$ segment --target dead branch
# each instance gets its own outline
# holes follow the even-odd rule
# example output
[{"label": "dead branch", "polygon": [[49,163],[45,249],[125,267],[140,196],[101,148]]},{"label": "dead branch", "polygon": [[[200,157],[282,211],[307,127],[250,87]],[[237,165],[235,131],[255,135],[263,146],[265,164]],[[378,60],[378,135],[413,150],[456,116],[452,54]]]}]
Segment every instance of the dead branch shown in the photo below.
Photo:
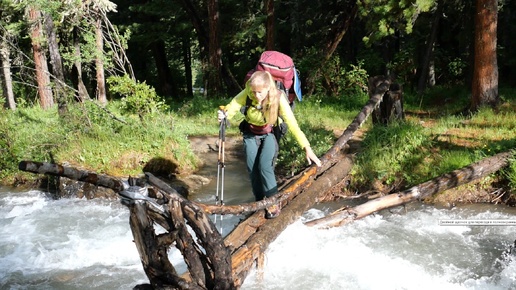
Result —
[{"label": "dead branch", "polygon": [[484,177],[499,170],[508,164],[508,159],[513,156],[513,151],[500,153],[491,157],[486,158],[478,162],[435,178],[401,192],[395,193],[372,200],[347,210],[343,210],[338,213],[304,223],[308,226],[316,226],[322,228],[327,228],[341,226],[381,210],[401,205],[413,201],[422,199],[445,190],[459,186]]}]

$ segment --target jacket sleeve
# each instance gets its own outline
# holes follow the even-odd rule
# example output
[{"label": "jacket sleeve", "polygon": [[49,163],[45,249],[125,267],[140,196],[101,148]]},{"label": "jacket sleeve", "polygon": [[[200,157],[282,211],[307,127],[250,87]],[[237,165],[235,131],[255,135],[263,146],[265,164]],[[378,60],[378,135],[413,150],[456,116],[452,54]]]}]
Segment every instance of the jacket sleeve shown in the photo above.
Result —
[{"label": "jacket sleeve", "polygon": [[280,99],[280,105],[279,107],[280,115],[284,121],[288,126],[289,130],[293,135],[295,139],[301,148],[309,147],[310,145],[305,135],[300,128],[294,115],[286,98],[283,95]]},{"label": "jacket sleeve", "polygon": [[243,90],[232,99],[229,104],[228,103],[225,107],[226,114],[228,119],[232,119],[236,114],[238,112],[240,112],[241,107],[245,106],[248,93],[249,93],[249,88],[246,86],[247,87]]}]

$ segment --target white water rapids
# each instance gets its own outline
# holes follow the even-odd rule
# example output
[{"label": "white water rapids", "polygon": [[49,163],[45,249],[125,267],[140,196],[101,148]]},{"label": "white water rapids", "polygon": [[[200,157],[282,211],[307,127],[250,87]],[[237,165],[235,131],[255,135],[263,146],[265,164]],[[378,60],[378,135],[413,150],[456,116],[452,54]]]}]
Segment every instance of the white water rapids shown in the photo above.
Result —
[{"label": "white water rapids", "polygon": [[[291,225],[267,249],[264,273],[257,273],[256,269],[249,274],[241,289],[463,289],[516,289],[516,261],[502,262],[500,256],[516,239],[516,225],[458,225],[450,226],[439,224],[443,220],[516,221],[516,209],[491,205],[476,205],[444,209],[415,203],[376,214],[342,227],[324,230],[304,226],[302,221],[326,215],[332,210],[324,207],[308,210],[300,220]],[[128,209],[117,201],[72,199],[53,200],[41,191],[20,192],[0,188],[0,289],[131,289],[138,284],[147,282],[130,230]],[[185,269],[180,255],[174,248],[169,255],[179,272]],[[226,219],[223,231],[230,231],[232,220]],[[229,196],[229,192],[242,192],[227,190],[227,201],[238,197]]]}]

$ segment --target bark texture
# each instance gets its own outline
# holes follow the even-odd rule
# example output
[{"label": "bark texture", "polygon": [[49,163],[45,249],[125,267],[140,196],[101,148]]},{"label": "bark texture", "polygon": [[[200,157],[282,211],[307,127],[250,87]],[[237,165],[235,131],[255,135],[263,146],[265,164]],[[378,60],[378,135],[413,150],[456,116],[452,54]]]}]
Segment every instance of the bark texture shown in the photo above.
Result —
[{"label": "bark texture", "polygon": [[40,102],[40,106],[44,109],[49,109],[54,105],[53,96],[50,84],[50,80],[47,61],[44,50],[41,43],[43,36],[41,21],[41,12],[33,7],[28,7],[28,17],[31,24],[30,30],[30,34],[35,65],[36,79]]},{"label": "bark texture", "polygon": [[7,32],[0,41],[0,54],[2,69],[2,73],[0,74],[2,77],[2,91],[7,101],[8,108],[12,110],[16,110],[16,104],[14,96],[12,78],[11,69],[10,50],[8,41],[8,37]]},{"label": "bark texture", "polygon": [[95,36],[97,52],[97,55],[95,59],[96,71],[97,90],[96,94],[97,96],[97,100],[103,105],[107,104],[106,88],[105,84],[104,63],[104,44],[102,24],[102,19],[98,18],[95,24],[95,32],[96,32]]},{"label": "bark texture", "polygon": [[66,100],[67,94],[65,75],[61,55],[59,49],[57,37],[53,20],[50,14],[44,13],[43,17],[44,21],[45,32],[47,37],[48,48],[50,56],[50,61],[54,79],[55,77],[56,97],[58,105],[58,112],[60,116],[64,116],[67,112],[67,104]]},{"label": "bark texture", "polygon": [[405,204],[412,201],[421,200],[432,195],[470,182],[486,176],[499,170],[508,164],[508,159],[513,156],[513,152],[503,152],[491,157],[486,158],[478,162],[435,178],[401,192],[395,193],[372,200],[365,203],[349,209],[341,209],[328,216],[304,223],[309,226],[317,226],[323,228],[327,228],[341,226],[381,210]]},{"label": "bark texture", "polygon": [[497,36],[498,0],[477,0],[477,12],[475,15],[475,24],[474,65],[472,87],[471,110],[476,111],[481,105],[488,105],[495,108],[499,103],[498,84],[497,43]]}]

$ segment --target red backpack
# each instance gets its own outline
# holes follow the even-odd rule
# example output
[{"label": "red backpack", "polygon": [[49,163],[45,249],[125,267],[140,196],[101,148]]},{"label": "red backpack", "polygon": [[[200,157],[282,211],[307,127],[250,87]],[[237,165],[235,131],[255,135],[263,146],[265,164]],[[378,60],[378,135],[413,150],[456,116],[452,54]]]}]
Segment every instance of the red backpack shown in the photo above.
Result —
[{"label": "red backpack", "polygon": [[254,71],[268,71],[276,81],[278,88],[283,90],[288,98],[290,104],[292,107],[296,96],[299,101],[302,101],[301,84],[294,63],[291,57],[278,51],[263,51],[255,68],[249,71],[246,76],[244,81],[247,82]]}]

